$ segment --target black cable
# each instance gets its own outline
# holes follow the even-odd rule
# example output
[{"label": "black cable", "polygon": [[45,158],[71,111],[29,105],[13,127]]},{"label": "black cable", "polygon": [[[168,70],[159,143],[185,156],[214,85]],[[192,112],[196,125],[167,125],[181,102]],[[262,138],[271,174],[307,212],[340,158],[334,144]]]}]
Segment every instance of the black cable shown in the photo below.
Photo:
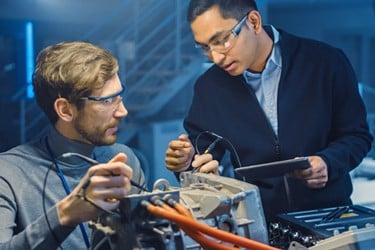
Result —
[{"label": "black cable", "polygon": [[218,142],[223,141],[229,147],[225,148],[228,149],[235,162],[237,168],[238,167],[242,167],[242,165],[240,161],[240,159],[236,150],[232,143],[227,139],[213,132],[209,131],[204,131],[200,133],[199,133],[195,140],[194,145],[195,149],[198,154],[201,154],[199,150],[198,145],[200,138],[203,135],[208,135],[216,139],[210,144],[206,150],[210,151]]},{"label": "black cable", "polygon": [[96,246],[92,249],[94,250],[98,249],[102,249],[101,248],[104,244],[108,242],[110,245],[111,243],[111,241],[109,237],[105,236],[95,245]]},{"label": "black cable", "polygon": [[[216,139],[212,142],[209,147],[217,141],[223,141],[226,145],[225,149],[228,149],[232,158],[234,159],[235,163],[235,168],[238,168],[243,167],[237,152],[235,148],[231,142],[227,139],[213,132],[209,131],[203,131],[196,137],[195,144],[196,151],[199,155],[198,144],[199,140],[202,135],[207,134]],[[259,180],[252,180],[251,183],[260,187],[266,188],[269,189],[274,187],[270,184]],[[242,180],[242,181],[246,181],[243,176],[239,176],[235,171],[236,178]]]},{"label": "black cable", "polygon": [[[43,210],[44,216],[46,220],[48,228],[56,242],[61,250],[63,250],[61,243],[58,239],[57,235],[55,233],[52,229],[50,222],[47,215],[47,211],[45,201],[46,200],[45,193],[47,182],[47,178],[52,168],[55,164],[51,164],[47,171],[43,181],[42,198]],[[86,197],[86,189],[89,185],[90,183],[90,179],[95,173],[94,171],[89,177],[87,181],[83,184],[81,188],[83,191],[83,196],[79,195],[79,194],[75,196],[89,203],[104,213],[117,216],[117,214],[111,211],[104,209]],[[74,156],[78,156],[82,159],[86,160],[86,162],[93,164],[97,164],[99,163],[90,158],[77,153],[68,153],[66,156],[62,155],[64,157]]]},{"label": "black cable", "polygon": [[[197,154],[201,154],[199,149],[198,144],[199,141],[201,136],[204,135],[209,135],[213,137],[214,139],[215,137],[215,141],[210,144],[211,145],[216,145],[217,142],[221,140],[222,138],[222,137],[212,132],[208,131],[204,131],[200,133],[199,133],[195,140],[194,146],[195,148],[195,152],[196,150]],[[215,142],[216,140],[216,143]]]},{"label": "black cable", "polygon": [[54,239],[58,244],[58,248],[59,248],[62,250],[63,250],[63,247],[61,246],[61,242],[59,241],[57,236],[54,231],[53,231],[51,226],[47,215],[47,211],[45,201],[45,193],[47,182],[47,178],[49,174],[49,173],[54,165],[55,164],[51,164],[46,173],[43,183],[42,194],[42,198],[43,210],[44,216],[46,220],[48,228],[52,235]]},{"label": "black cable", "polygon": [[90,183],[90,179],[93,175],[95,173],[93,173],[86,182],[82,186],[80,190],[83,190],[83,195],[78,194],[76,195],[75,196],[82,200],[83,200],[89,203],[96,208],[102,212],[106,214],[114,216],[118,216],[117,214],[111,211],[105,209],[101,207],[91,200],[92,199],[87,198],[86,194],[86,190]]},{"label": "black cable", "polygon": [[[100,164],[99,162],[91,158],[81,154],[73,152],[69,152],[62,154],[61,157],[66,158],[74,156],[79,158],[85,161],[90,164],[95,165]],[[145,186],[141,186],[141,185],[137,183],[132,180],[130,180],[131,185],[132,185],[145,192],[148,192],[148,190]],[[111,175],[113,175],[112,172]],[[107,171],[109,171],[108,169]]]},{"label": "black cable", "polygon": [[[71,190],[67,181],[62,170],[57,162],[57,157],[56,159],[50,147],[50,146],[48,142],[48,137],[45,137],[45,145],[50,157],[56,168],[58,176],[59,176],[67,196],[68,195],[71,193]],[[88,249],[90,248],[90,244],[89,240],[88,235],[82,222],[81,224],[80,222],[79,227],[80,229],[85,243]]]}]

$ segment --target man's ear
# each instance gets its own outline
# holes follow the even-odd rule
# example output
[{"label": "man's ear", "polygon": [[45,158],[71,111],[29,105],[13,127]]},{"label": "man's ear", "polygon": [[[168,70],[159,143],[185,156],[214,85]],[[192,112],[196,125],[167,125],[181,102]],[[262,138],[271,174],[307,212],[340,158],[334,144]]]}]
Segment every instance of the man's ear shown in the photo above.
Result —
[{"label": "man's ear", "polygon": [[260,13],[257,11],[254,10],[250,12],[248,16],[248,20],[250,21],[250,24],[253,28],[255,32],[255,33],[259,33],[262,29],[262,22]]},{"label": "man's ear", "polygon": [[57,114],[61,120],[68,122],[72,121],[74,119],[74,115],[76,110],[76,107],[66,99],[64,98],[59,98],[55,100],[54,104],[54,108]]}]

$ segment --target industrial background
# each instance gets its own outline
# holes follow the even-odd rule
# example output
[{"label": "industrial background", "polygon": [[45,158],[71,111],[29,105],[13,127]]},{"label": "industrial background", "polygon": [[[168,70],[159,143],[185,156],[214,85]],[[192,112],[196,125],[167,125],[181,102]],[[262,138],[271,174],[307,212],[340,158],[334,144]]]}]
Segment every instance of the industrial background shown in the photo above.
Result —
[{"label": "industrial background", "polygon": [[[192,89],[196,78],[210,64],[194,47],[194,42],[186,18],[187,0],[16,0],[0,0],[0,152],[18,144],[26,142],[46,131],[48,122],[32,97],[31,76],[37,54],[44,47],[62,41],[80,40],[89,41],[107,48],[113,52],[120,61],[120,76],[127,89],[124,98],[129,114],[122,124],[119,138],[119,142],[127,144],[137,151],[143,163],[145,172],[149,182],[161,177],[169,179],[173,184],[178,185],[174,175],[166,170],[164,164],[164,155],[168,142],[183,132],[182,121],[188,109],[192,96]],[[375,0],[257,0],[264,24],[272,24],[295,34],[324,41],[344,50],[351,61],[357,74],[360,85],[360,89],[368,111],[368,122],[373,133],[375,126]],[[372,150],[362,165],[352,175],[358,179],[354,193],[355,201],[372,205],[375,199],[361,194],[361,188],[367,189],[375,175],[374,151]]]}]

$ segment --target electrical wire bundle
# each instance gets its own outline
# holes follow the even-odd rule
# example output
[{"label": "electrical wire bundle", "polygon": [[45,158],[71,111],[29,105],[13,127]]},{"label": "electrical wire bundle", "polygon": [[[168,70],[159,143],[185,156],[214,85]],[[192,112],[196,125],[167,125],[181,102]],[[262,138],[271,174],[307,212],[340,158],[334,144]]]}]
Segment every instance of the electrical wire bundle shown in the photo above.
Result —
[{"label": "electrical wire bundle", "polygon": [[215,250],[219,249],[228,250],[244,249],[263,250],[274,250],[278,249],[265,244],[224,231],[199,222],[195,219],[188,209],[170,197],[167,196],[163,199],[157,196],[151,197],[151,202],[145,200],[141,201],[141,205],[145,207],[147,211],[155,216],[170,220],[174,223],[201,246],[204,250]]}]

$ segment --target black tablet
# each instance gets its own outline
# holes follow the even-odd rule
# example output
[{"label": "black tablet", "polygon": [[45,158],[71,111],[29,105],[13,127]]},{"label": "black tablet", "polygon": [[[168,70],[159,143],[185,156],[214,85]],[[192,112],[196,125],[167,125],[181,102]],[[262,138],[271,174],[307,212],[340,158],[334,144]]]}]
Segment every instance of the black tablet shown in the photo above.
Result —
[{"label": "black tablet", "polygon": [[305,169],[311,166],[307,157],[299,157],[293,159],[278,161],[268,163],[252,165],[241,167],[234,170],[238,177],[246,181],[257,179],[276,177],[280,177],[289,172],[296,169]]}]

